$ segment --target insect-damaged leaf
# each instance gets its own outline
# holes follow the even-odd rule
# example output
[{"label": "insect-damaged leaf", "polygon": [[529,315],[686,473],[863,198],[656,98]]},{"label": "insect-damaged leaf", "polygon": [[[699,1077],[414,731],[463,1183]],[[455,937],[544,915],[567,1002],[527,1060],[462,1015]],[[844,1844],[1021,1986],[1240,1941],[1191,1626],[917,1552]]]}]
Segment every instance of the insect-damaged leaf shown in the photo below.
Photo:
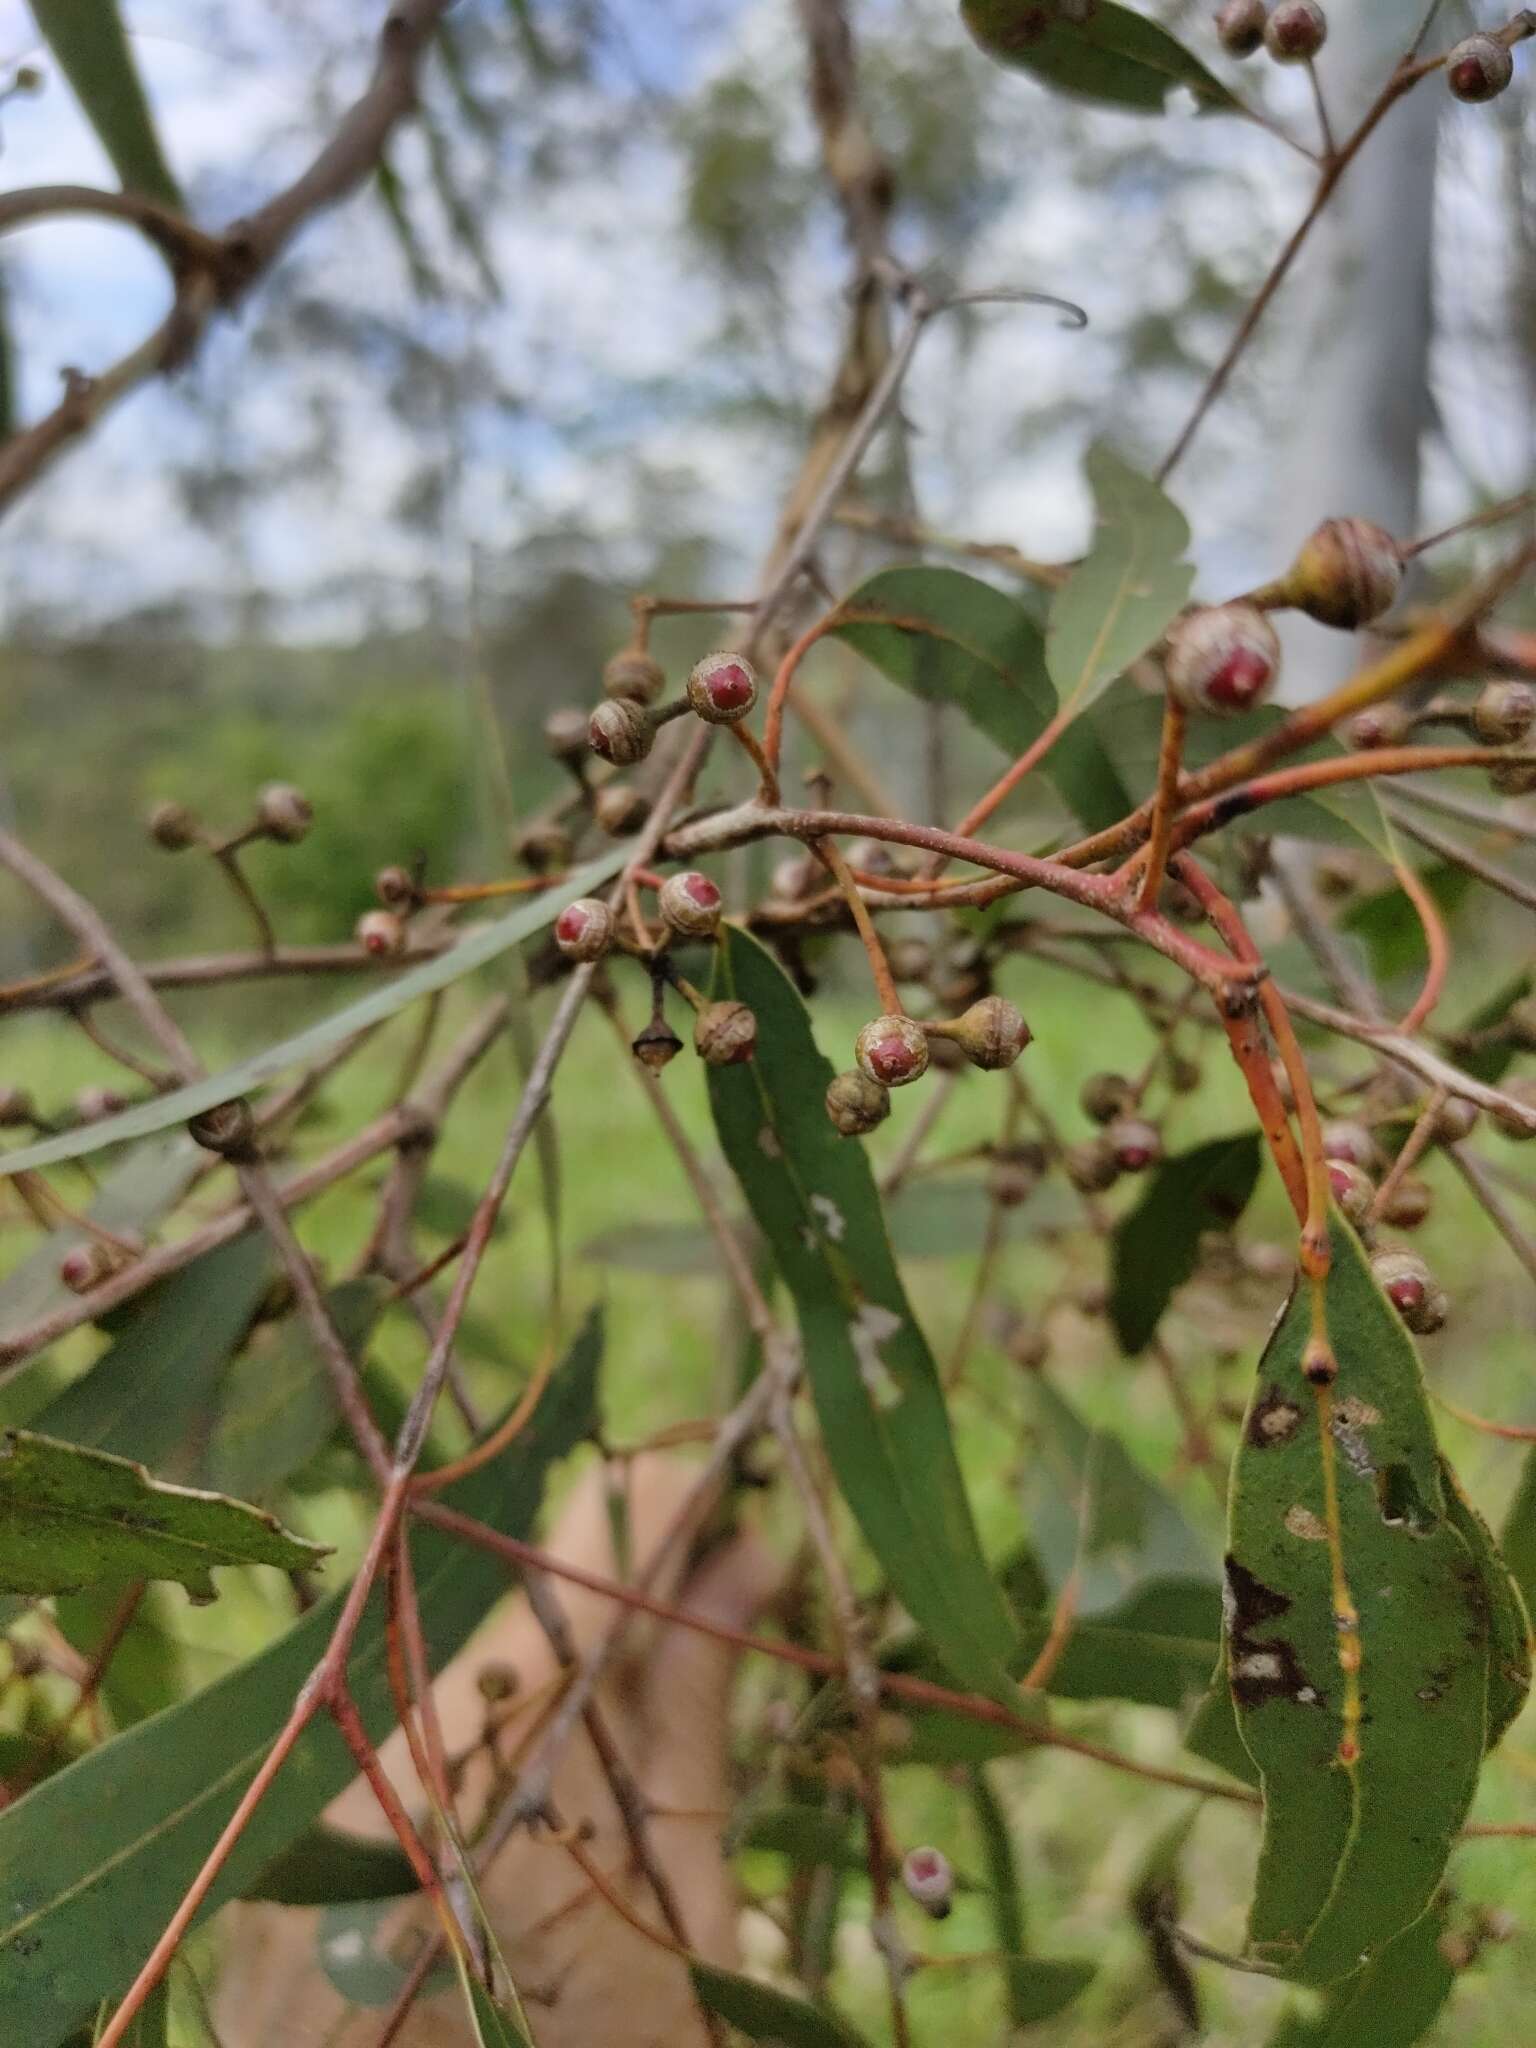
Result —
[{"label": "insect-damaged leaf", "polygon": [[[1233,1475],[1225,1639],[1229,1676],[1242,1740],[1260,1770],[1264,1798],[1264,1837],[1249,1925],[1249,1950],[1296,1980],[1324,1986],[1351,1974],[1427,1910],[1473,1793],[1488,1726],[1492,1629],[1483,1573],[1443,1474],[1414,1346],[1376,1283],[1357,1238],[1335,1217],[1326,1308],[1340,1375],[1330,1395],[1320,1398],[1302,1377],[1300,1362],[1311,1331],[1307,1290],[1294,1293],[1260,1363]],[[1320,1420],[1330,1412],[1338,1502],[1339,1564],[1359,1618],[1361,1719],[1356,1763],[1339,1763],[1346,1694],[1330,1543]]]},{"label": "insect-damaged leaf", "polygon": [[1019,1708],[1022,1701],[1005,1668],[1017,1642],[1017,1628],[983,1556],[963,1486],[936,1366],[911,1309],[890,1251],[874,1181],[863,1147],[835,1135],[822,1101],[833,1071],[816,1047],[805,1006],[775,962],[745,933],[730,927],[720,948],[713,993],[747,1001],[759,1020],[756,1058],[743,1065],[707,1068],[710,1099],[722,1147],[796,1303],[809,1378],[827,1451],[840,1488],[896,1593],[959,1682]]},{"label": "insect-damaged leaf", "polygon": [[271,1515],[236,1500],[158,1483],[137,1463],[22,1431],[0,1433],[0,1590],[33,1594],[55,1593],[102,1582],[145,1578],[177,1580],[197,1597],[214,1598],[212,1568],[225,1565],[260,1562],[288,1570],[311,1568],[326,1551],[289,1533]]},{"label": "insect-damaged leaf", "polygon": [[1241,102],[1162,26],[1107,0],[981,0],[962,0],[962,17],[975,40],[995,61],[1030,72],[1045,84],[1072,96],[1129,111],[1162,112],[1170,90],[1182,85],[1192,90],[1201,111],[1241,111]]},{"label": "insect-damaged leaf", "polygon": [[1081,710],[1159,639],[1186,601],[1194,572],[1183,556],[1190,532],[1183,515],[1159,487],[1126,465],[1103,443],[1090,447],[1085,464],[1095,503],[1095,527],[1089,551],[1052,599],[1046,638],[1046,663],[1063,707]]},{"label": "insect-damaged leaf", "polygon": [[1202,1232],[1234,1224],[1246,1207],[1259,1177],[1262,1147],[1257,1131],[1209,1141],[1163,1161],[1149,1178],[1140,1202],[1118,1222],[1113,1236],[1110,1315],[1119,1342],[1127,1353],[1137,1353],[1150,1341],[1173,1294],[1194,1272]]},{"label": "insect-damaged leaf", "polygon": [[[882,570],[846,600],[846,611],[889,613],[889,622],[852,617],[834,631],[892,681],[927,702],[955,706],[984,735],[1012,757],[1023,754],[1057,710],[1040,628],[1016,600],[976,577],[946,567],[924,566]],[[1114,823],[1135,805],[1097,733],[1086,725],[1063,732],[1040,769],[1089,831]]]},{"label": "insect-damaged leaf", "polygon": [[1314,2018],[1287,2012],[1266,2048],[1415,2048],[1442,2011],[1456,1982],[1456,1972],[1440,1947],[1447,1926],[1443,1900],[1375,1955],[1370,1965],[1330,1990],[1321,2013]]}]

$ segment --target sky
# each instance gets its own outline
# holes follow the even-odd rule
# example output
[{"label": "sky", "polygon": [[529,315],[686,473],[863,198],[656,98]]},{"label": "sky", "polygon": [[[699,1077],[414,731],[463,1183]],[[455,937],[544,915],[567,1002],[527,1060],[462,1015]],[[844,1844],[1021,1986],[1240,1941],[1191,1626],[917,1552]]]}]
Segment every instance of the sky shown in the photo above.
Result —
[{"label": "sky", "polygon": [[[780,293],[753,305],[749,378],[721,334],[742,308],[680,226],[685,174],[669,109],[701,101],[715,77],[741,70],[781,100],[785,154],[813,163],[791,0],[632,0],[589,85],[541,88],[540,146],[570,142],[575,167],[547,187],[530,187],[515,103],[504,140],[486,154],[484,233],[506,293],[488,304],[428,203],[422,236],[453,286],[444,305],[420,308],[379,204],[364,193],[305,232],[274,287],[216,330],[179,389],[140,391],[40,484],[12,519],[0,569],[0,610],[93,625],[125,610],[190,596],[217,630],[232,583],[266,594],[271,631],[345,639],[370,616],[410,624],[432,579],[459,580],[471,547],[500,564],[536,536],[564,529],[620,580],[663,514],[688,509],[728,565],[760,551],[797,447],[758,402],[765,388],[814,406],[830,368],[846,267],[831,218],[795,243]],[[1125,340],[1138,318],[1165,316],[1210,354],[1231,320],[1184,307],[1192,268],[1253,285],[1306,200],[1307,165],[1251,124],[1175,112],[1154,123],[1063,107],[1026,78],[988,79],[988,123],[977,144],[994,203],[963,255],[966,284],[1029,284],[1082,303],[1092,324],[1079,335],[1038,309],[1002,309],[931,331],[903,396],[922,506],[930,523],[1059,559],[1082,547],[1090,518],[1081,455],[1096,432],[1149,459],[1165,446],[1189,399],[1189,380],[1161,370],[1128,385]],[[202,0],[125,0],[125,17],[167,149],[199,219],[217,226],[291,178],[369,69],[373,7],[351,0],[259,0],[214,14]],[[1530,371],[1490,365],[1484,334],[1509,264],[1497,230],[1502,159],[1459,109],[1444,131],[1437,233],[1473,286],[1452,295],[1437,358],[1439,398],[1458,445],[1427,449],[1429,510],[1455,518],[1473,489],[1517,490],[1531,471]],[[135,344],[166,304],[163,269],[134,235],[94,223],[49,221],[12,238],[5,252],[24,414],[47,409],[64,365],[96,370]],[[1337,507],[1276,506],[1273,418],[1305,397],[1307,364],[1286,358],[1286,303],[1181,477],[1206,586],[1228,588],[1272,570],[1281,528]],[[352,314],[402,328],[459,370],[448,401],[407,427],[379,396],[390,367],[271,348],[294,297],[320,293]],[[111,182],[108,166],[62,81],[0,108],[1,172],[10,183]],[[237,519],[183,502],[170,464],[286,465],[288,478]],[[453,455],[455,482],[442,518],[420,531],[390,516],[421,455],[422,435]],[[867,0],[864,19],[915,23],[949,64],[982,67],[945,0]],[[21,0],[0,0],[0,64],[38,60],[35,31]],[[1266,102],[1302,128],[1310,115],[1300,78],[1266,77]],[[413,188],[425,168],[422,137],[404,134],[394,157]],[[950,256],[912,228],[901,254],[919,266]],[[324,477],[305,476],[302,461],[322,431],[335,458]],[[1182,34],[1213,58],[1203,12],[1187,9]],[[477,400],[472,386],[487,364],[508,400]],[[617,109],[638,139],[598,148]],[[563,7],[549,0],[540,12],[557,38]]]}]

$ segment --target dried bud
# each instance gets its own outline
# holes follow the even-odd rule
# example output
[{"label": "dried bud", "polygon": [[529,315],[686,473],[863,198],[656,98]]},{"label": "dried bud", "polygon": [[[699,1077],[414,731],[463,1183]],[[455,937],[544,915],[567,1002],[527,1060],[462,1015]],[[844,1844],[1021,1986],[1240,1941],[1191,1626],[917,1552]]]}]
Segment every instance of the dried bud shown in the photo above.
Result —
[{"label": "dried bud", "polygon": [[952,1907],[954,1876],[948,1860],[937,1848],[925,1846],[909,1851],[902,1863],[902,1881],[909,1895],[932,1919],[941,1920],[948,1916]]},{"label": "dried bud", "polygon": [[825,1101],[828,1116],[840,1135],[846,1137],[862,1136],[873,1130],[890,1114],[890,1093],[884,1085],[856,1068],[837,1075],[827,1089]]},{"label": "dried bud", "polygon": [[417,900],[416,886],[409,872],[402,865],[386,866],[377,872],[374,879],[375,894],[380,904],[391,911],[404,915],[414,908]]},{"label": "dried bud", "polygon": [[255,1120],[245,1098],[235,1098],[210,1108],[189,1119],[187,1127],[190,1137],[202,1148],[224,1157],[235,1158],[250,1154],[255,1134]]},{"label": "dried bud", "polygon": [[1038,1185],[1046,1168],[1047,1160],[1042,1146],[1029,1142],[1021,1142],[998,1148],[994,1151],[989,1179],[989,1192],[992,1200],[1005,1209],[1016,1207],[1028,1199]]},{"label": "dried bud", "polygon": [[1389,1193],[1387,1200],[1380,1210],[1381,1220],[1394,1228],[1412,1230],[1420,1227],[1430,1214],[1433,1198],[1429,1184],[1417,1176],[1407,1175]]},{"label": "dried bud", "polygon": [[1156,1126],[1141,1118],[1121,1117],[1109,1124],[1103,1134],[1104,1142],[1110,1147],[1117,1167],[1123,1173],[1139,1172],[1156,1163],[1162,1157],[1162,1141]]},{"label": "dried bud", "polygon": [[10,1127],[34,1123],[34,1115],[32,1099],[28,1091],[17,1086],[0,1086],[0,1127]]},{"label": "dried bud", "polygon": [[1330,1160],[1343,1160],[1369,1173],[1379,1162],[1379,1149],[1372,1133],[1365,1125],[1349,1120],[1334,1120],[1322,1124],[1322,1144],[1325,1157]]},{"label": "dried bud", "polygon": [[757,683],[752,665],[744,657],[730,653],[715,653],[702,658],[692,669],[687,682],[687,692],[690,704],[696,715],[709,724],[731,724],[745,717],[756,701]]},{"label": "dried bud", "polygon": [[1358,1228],[1367,1221],[1375,1198],[1375,1183],[1362,1168],[1347,1160],[1331,1159],[1328,1163],[1329,1180],[1334,1199],[1347,1219]]},{"label": "dried bud", "polygon": [[1518,1076],[1501,1081],[1502,1092],[1531,1113],[1532,1123],[1525,1122],[1512,1110],[1505,1108],[1495,1108],[1490,1112],[1492,1120],[1502,1135],[1514,1141],[1521,1142],[1536,1138],[1536,1077]]},{"label": "dried bud", "polygon": [[164,801],[155,805],[148,818],[148,832],[153,842],[164,850],[171,851],[185,850],[199,842],[199,825],[195,814],[186,806],[174,801]]},{"label": "dried bud", "polygon": [[612,837],[630,835],[642,828],[650,813],[650,802],[640,791],[619,780],[610,780],[593,797],[593,815],[600,828]]},{"label": "dried bud", "polygon": [[889,1087],[904,1085],[920,1078],[930,1064],[928,1040],[921,1024],[907,1016],[891,1013],[874,1019],[859,1032],[855,1044],[855,1055],[859,1068],[873,1080]]},{"label": "dried bud", "polygon": [[1335,518],[1324,521],[1304,543],[1283,584],[1286,600],[1323,624],[1351,631],[1369,623],[1388,610],[1398,595],[1403,575],[1403,557],[1396,539],[1377,524],[1359,518]]},{"label": "dried bud", "polygon": [[1242,58],[1254,54],[1263,43],[1266,20],[1265,0],[1226,0],[1214,15],[1217,38],[1226,52],[1235,57]]},{"label": "dried bud", "polygon": [[99,1240],[91,1239],[74,1246],[61,1259],[58,1274],[60,1282],[73,1293],[84,1295],[92,1290],[111,1274],[114,1262],[106,1245]]},{"label": "dried bud", "polygon": [[607,904],[596,898],[577,898],[563,909],[555,921],[554,934],[557,946],[566,957],[579,962],[596,961],[607,951],[612,941],[615,925],[614,914]]},{"label": "dried bud", "polygon": [[634,765],[648,756],[653,745],[655,726],[652,718],[644,706],[628,697],[616,697],[601,703],[591,712],[588,722],[588,738],[591,749],[604,759],[620,767]]},{"label": "dried bud", "polygon": [[1521,741],[1536,722],[1536,690],[1520,680],[1500,678],[1488,682],[1475,700],[1472,711],[1472,724],[1477,739],[1489,745],[1509,745]]},{"label": "dried bud", "polygon": [[358,920],[354,930],[355,941],[371,956],[381,960],[397,958],[404,950],[406,942],[406,929],[402,919],[389,910],[379,909],[364,913]]},{"label": "dried bud", "polygon": [[1447,1297],[1434,1278],[1427,1264],[1415,1252],[1399,1249],[1378,1251],[1371,1259],[1372,1274],[1413,1334],[1430,1334],[1440,1329],[1446,1321],[1448,1310]]},{"label": "dried bud", "polygon": [[1174,1093],[1187,1095],[1198,1091],[1203,1083],[1204,1070],[1200,1061],[1182,1053],[1175,1052],[1168,1056],[1167,1065],[1169,1084]]},{"label": "dried bud", "polygon": [[1005,1349],[1011,1361],[1027,1371],[1037,1371],[1044,1366],[1050,1354],[1050,1342],[1048,1334],[1042,1326],[1020,1318],[1008,1334]]},{"label": "dried bud", "polygon": [[1316,55],[1324,45],[1327,35],[1327,21],[1322,9],[1314,0],[1279,0],[1266,21],[1263,39],[1269,54],[1275,61],[1288,64],[1307,61]]},{"label": "dried bud", "polygon": [[658,1013],[632,1042],[632,1053],[654,1073],[658,1073],[670,1063],[682,1049],[682,1042]]},{"label": "dried bud", "polygon": [[128,1107],[128,1098],[118,1090],[109,1086],[98,1085],[84,1088],[76,1096],[74,1105],[76,1120],[81,1123],[91,1123],[119,1113]]},{"label": "dried bud", "polygon": [[516,1696],[521,1686],[521,1677],[516,1667],[504,1662],[492,1661],[484,1664],[476,1671],[475,1684],[482,1699],[489,1705],[499,1704]]},{"label": "dried bud", "polygon": [[1467,1138],[1475,1127],[1479,1113],[1477,1105],[1467,1098],[1453,1095],[1447,1097],[1437,1113],[1433,1134],[1434,1140],[1442,1144],[1456,1144]]},{"label": "dried bud", "polygon": [[660,663],[644,650],[626,648],[613,655],[605,665],[602,678],[605,697],[616,700],[627,700],[644,706],[655,702],[665,689],[665,673]]},{"label": "dried bud", "polygon": [[709,877],[696,870],[687,870],[669,877],[658,892],[658,909],[663,920],[672,932],[682,937],[705,938],[713,936],[720,922],[722,899],[719,889]]},{"label": "dried bud", "polygon": [[1136,1102],[1136,1091],[1131,1079],[1117,1073],[1104,1072],[1092,1075],[1083,1085],[1079,1099],[1083,1111],[1093,1122],[1103,1125],[1131,1112]]},{"label": "dried bud", "polygon": [[1010,1067],[1030,1042],[1032,1035],[1030,1028],[1016,1007],[1001,996],[989,995],[979,999],[940,1033],[959,1045],[971,1064],[983,1070],[992,1071]]},{"label": "dried bud", "polygon": [[934,966],[933,949],[922,939],[907,938],[895,941],[887,948],[887,958],[893,977],[899,982],[918,984],[926,982]]},{"label": "dried bud", "polygon": [[1513,58],[1510,49],[1496,37],[1483,33],[1475,33],[1453,47],[1447,56],[1445,66],[1447,82],[1453,96],[1466,103],[1483,103],[1496,97],[1508,87],[1513,75]]},{"label": "dried bud", "polygon": [[588,715],[575,708],[565,707],[554,711],[544,720],[543,737],[547,752],[552,758],[569,764],[584,763],[588,752]]},{"label": "dried bud", "polygon": [[1394,700],[1386,700],[1359,713],[1351,720],[1347,729],[1350,742],[1358,749],[1373,749],[1401,745],[1409,738],[1413,729],[1413,714],[1408,707]]},{"label": "dried bud", "polygon": [[1491,788],[1498,794],[1508,796],[1524,796],[1536,791],[1536,760],[1521,757],[1496,760],[1489,764],[1488,777]]},{"label": "dried bud", "polygon": [[1234,603],[1194,610],[1177,620],[1167,633],[1164,657],[1169,694],[1186,709],[1225,716],[1244,711],[1265,699],[1277,675],[1280,658],[1279,638],[1265,614],[1250,604]]},{"label": "dried bud", "polygon": [[546,820],[531,823],[518,834],[515,851],[519,861],[535,874],[564,869],[569,864],[572,854],[572,839],[564,827],[553,821]]},{"label": "dried bud", "polygon": [[46,82],[45,75],[41,69],[32,65],[24,64],[18,66],[13,76],[12,87],[15,92],[30,96],[38,94],[44,90]]},{"label": "dried bud", "polygon": [[698,1013],[695,1021],[694,1040],[696,1051],[710,1066],[727,1066],[751,1060],[755,1049],[757,1033],[757,1018],[749,1006],[739,1000],[724,1000],[708,1004]]},{"label": "dried bud", "polygon": [[279,783],[266,786],[258,797],[256,820],[260,829],[269,839],[282,844],[297,844],[307,836],[313,821],[313,809],[305,794],[293,785]]},{"label": "dried bud", "polygon": [[1094,1194],[1106,1191],[1119,1177],[1120,1169],[1111,1146],[1101,1134],[1093,1139],[1066,1147],[1062,1155],[1063,1165],[1070,1183],[1080,1194]]}]

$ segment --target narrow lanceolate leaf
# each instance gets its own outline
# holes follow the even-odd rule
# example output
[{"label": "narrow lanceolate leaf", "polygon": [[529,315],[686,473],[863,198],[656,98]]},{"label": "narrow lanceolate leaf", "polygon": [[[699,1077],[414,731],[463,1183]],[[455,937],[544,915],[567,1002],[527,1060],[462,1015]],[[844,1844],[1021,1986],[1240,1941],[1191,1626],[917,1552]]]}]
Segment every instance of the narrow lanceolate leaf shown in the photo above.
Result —
[{"label": "narrow lanceolate leaf", "polygon": [[42,35],[75,94],[124,187],[176,208],[182,204],[178,188],[163,153],[125,32],[116,0],[32,0],[32,11]]},{"label": "narrow lanceolate leaf", "polygon": [[1525,1705],[1532,1681],[1531,1621],[1524,1596],[1481,1513],[1467,1497],[1448,1462],[1442,1458],[1442,1470],[1450,1518],[1465,1542],[1478,1570],[1490,1632],[1489,1684],[1485,1749],[1492,1750]]},{"label": "narrow lanceolate leaf", "polygon": [[456,1963],[461,1987],[478,2048],[528,2048],[527,2038],[504,2008],[468,1970],[461,1953],[456,1953]]},{"label": "narrow lanceolate leaf", "polygon": [[[337,1591],[270,1647],[197,1695],[88,1754],[0,1813],[0,2007],[7,2035],[34,2048],[54,2048],[106,1998],[118,1996],[134,1976],[234,1809],[332,1636],[345,1594]],[[547,1466],[588,1435],[595,1419],[595,1377],[558,1373],[526,1430],[506,1454],[444,1493],[451,1505],[520,1538],[530,1533]],[[235,1847],[204,1912],[244,1892],[356,1774],[353,1757],[328,1721],[308,1729]],[[503,1563],[429,1529],[418,1529],[411,1538],[428,1654],[435,1668],[455,1653],[509,1582]],[[348,1685],[371,1739],[379,1742],[395,1720],[386,1667],[383,1598],[377,1589],[365,1611],[348,1669]]]},{"label": "narrow lanceolate leaf", "polygon": [[[845,603],[850,614],[888,613],[890,622],[852,617],[835,632],[897,685],[929,703],[953,706],[1009,756],[1019,756],[1034,742],[1057,708],[1040,629],[1020,604],[988,583],[948,567],[891,568],[869,579]],[[1086,727],[1065,732],[1048,754],[1041,769],[1088,830],[1098,830],[1123,817],[1134,804],[1097,734]]]},{"label": "narrow lanceolate leaf", "polygon": [[1017,1628],[982,1554],[959,1470],[935,1362],[915,1318],[890,1251],[871,1170],[862,1146],[837,1137],[824,1111],[824,1094],[834,1072],[816,1047],[804,1005],[777,965],[750,937],[732,927],[720,948],[714,993],[747,1001],[758,1019],[757,1055],[749,1064],[708,1068],[710,1099],[723,1148],[797,1306],[809,1378],[829,1457],[840,1487],[893,1589],[959,1683],[1018,1706],[1021,1697],[1005,1669],[1017,1642]]},{"label": "narrow lanceolate leaf", "polygon": [[589,893],[614,874],[627,856],[618,846],[570,874],[564,882],[504,917],[473,928],[460,942],[305,1029],[204,1080],[192,1083],[123,1112],[0,1156],[0,1175],[44,1166],[181,1124],[201,1111],[261,1087],[291,1067],[319,1057],[358,1032],[391,1017],[421,997],[451,985],[544,929],[568,902]]},{"label": "narrow lanceolate leaf", "polygon": [[1440,1947],[1447,1926],[1443,1899],[1374,1957],[1369,1965],[1330,1991],[1320,2015],[1285,2014],[1267,2048],[1417,2048],[1447,2004],[1456,1981],[1456,1972]]},{"label": "narrow lanceolate leaf", "polygon": [[1134,1355],[1150,1342],[1174,1292],[1194,1273],[1202,1233],[1231,1226],[1241,1216],[1257,1184],[1263,1148],[1257,1131],[1209,1141],[1163,1161],[1149,1177],[1140,1202],[1117,1225],[1112,1239],[1110,1317],[1122,1349]]},{"label": "narrow lanceolate leaf", "polygon": [[1241,102],[1199,60],[1161,26],[1110,0],[981,0],[962,0],[962,19],[983,50],[997,61],[1032,74],[1046,85],[1072,96],[1130,111],[1162,113],[1170,90],[1182,86],[1190,89],[1201,112],[1241,112]]},{"label": "narrow lanceolate leaf", "polygon": [[835,2014],[743,1976],[696,1962],[689,1967],[694,1987],[701,2004],[754,2042],[769,2044],[769,2048],[866,2048],[865,2041]]},{"label": "narrow lanceolate leaf", "polygon": [[326,1550],[290,1534],[271,1516],[238,1500],[157,1483],[140,1464],[26,1432],[9,1429],[0,1435],[0,1590],[36,1595],[65,1591],[102,1582],[143,1578],[176,1580],[199,1598],[214,1598],[213,1567],[260,1562],[291,1571],[314,1566]]},{"label": "narrow lanceolate leaf", "polygon": [[1036,1957],[1027,1953],[1027,1932],[1024,1908],[1006,1816],[980,1767],[970,1772],[970,1790],[983,1855],[1002,1972],[1009,2022],[1017,2029],[1051,2018],[1084,1991],[1095,1975],[1095,1964],[1080,1959]]},{"label": "narrow lanceolate leaf", "polygon": [[[1233,1475],[1226,1636],[1228,1668],[1240,1733],[1262,1776],[1265,1830],[1248,1932],[1251,1952],[1297,1980],[1323,1986],[1351,1974],[1426,1912],[1472,1797],[1487,1735],[1492,1631],[1484,1579],[1446,1487],[1415,1350],[1348,1226],[1335,1218],[1327,1316],[1340,1377],[1322,1402],[1299,1370],[1311,1325],[1306,1291],[1294,1294],[1260,1363]],[[1321,1418],[1327,1412],[1336,1479],[1338,1566],[1359,1619],[1361,1709],[1356,1762],[1338,1760],[1348,1729],[1335,1578]]]},{"label": "narrow lanceolate leaf", "polygon": [[1519,1483],[1504,1522],[1500,1540],[1502,1557],[1529,1609],[1536,1601],[1536,1445],[1526,1453]]},{"label": "narrow lanceolate leaf", "polygon": [[1158,640],[1186,602],[1194,571],[1182,557],[1190,535],[1184,516],[1159,487],[1129,467],[1100,442],[1089,449],[1086,468],[1095,503],[1095,527],[1089,551],[1052,600],[1046,639],[1046,663],[1064,709],[1082,710]]}]

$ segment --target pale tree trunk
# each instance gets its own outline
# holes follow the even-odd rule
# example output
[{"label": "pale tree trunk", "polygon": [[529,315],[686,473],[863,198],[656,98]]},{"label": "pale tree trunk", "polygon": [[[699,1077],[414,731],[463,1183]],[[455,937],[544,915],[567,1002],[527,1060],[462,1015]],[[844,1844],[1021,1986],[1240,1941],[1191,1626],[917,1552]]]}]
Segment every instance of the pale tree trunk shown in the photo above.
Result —
[{"label": "pale tree trunk", "polygon": [[[1335,514],[1364,516],[1403,536],[1417,527],[1420,445],[1430,414],[1428,371],[1432,321],[1431,251],[1437,126],[1443,98],[1430,81],[1395,106],[1343,179],[1306,249],[1293,303],[1278,315],[1288,326],[1289,433],[1281,457],[1275,524],[1277,555],[1285,560],[1318,519]],[[1350,0],[1329,10],[1330,33],[1320,68],[1336,133],[1348,133],[1409,43],[1421,15],[1421,0]],[[1299,621],[1285,621],[1287,698],[1304,702],[1335,684],[1356,664],[1352,638]]]}]

